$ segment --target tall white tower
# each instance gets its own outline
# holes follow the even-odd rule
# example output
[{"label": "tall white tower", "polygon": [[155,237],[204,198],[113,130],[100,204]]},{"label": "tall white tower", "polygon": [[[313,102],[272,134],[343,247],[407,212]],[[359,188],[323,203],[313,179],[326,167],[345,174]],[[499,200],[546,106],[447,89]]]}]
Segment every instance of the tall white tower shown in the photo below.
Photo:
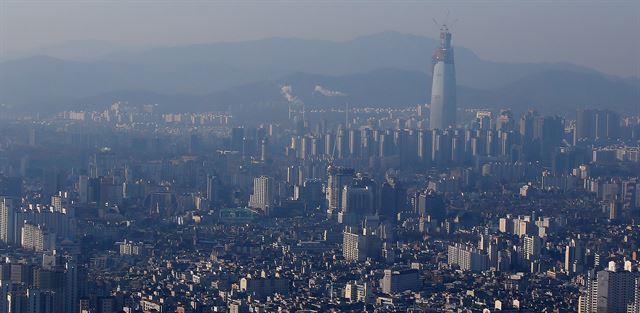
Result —
[{"label": "tall white tower", "polygon": [[456,83],[453,48],[451,46],[451,34],[446,25],[442,25],[440,33],[440,46],[434,51],[433,58],[433,65],[432,78],[433,76],[430,110],[430,129],[445,129],[451,126],[455,127],[456,121]]}]

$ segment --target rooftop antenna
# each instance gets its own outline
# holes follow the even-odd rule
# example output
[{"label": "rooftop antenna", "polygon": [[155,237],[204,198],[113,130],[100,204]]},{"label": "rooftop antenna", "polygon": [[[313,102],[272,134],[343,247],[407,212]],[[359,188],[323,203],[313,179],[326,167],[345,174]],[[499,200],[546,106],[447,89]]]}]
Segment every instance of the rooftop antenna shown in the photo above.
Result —
[{"label": "rooftop antenna", "polygon": [[457,19],[454,20],[450,23],[449,24],[450,11],[448,8],[445,12],[445,18],[443,23],[439,23],[435,18],[432,18],[433,21],[436,26],[441,27],[445,27],[448,29],[452,28],[452,26],[459,20]]},{"label": "rooftop antenna", "polygon": [[449,29],[453,30],[453,26],[454,26],[456,22],[457,24],[458,19],[454,19],[456,20],[453,20],[453,22],[451,22],[448,26]]}]

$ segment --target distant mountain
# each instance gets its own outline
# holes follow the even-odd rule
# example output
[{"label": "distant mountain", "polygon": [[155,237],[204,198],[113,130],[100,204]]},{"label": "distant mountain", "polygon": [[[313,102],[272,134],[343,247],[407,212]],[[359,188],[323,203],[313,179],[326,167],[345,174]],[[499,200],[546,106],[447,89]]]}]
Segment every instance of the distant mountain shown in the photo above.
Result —
[{"label": "distant mountain", "polygon": [[596,73],[584,73],[552,70],[534,74],[509,84],[493,91],[493,98],[489,101],[508,107],[512,105],[523,109],[534,108],[542,112],[558,113],[567,114],[581,107],[596,108],[607,108],[630,114],[640,114],[640,85],[635,84],[631,81],[624,82]]},{"label": "distant mountain", "polygon": [[[346,103],[353,107],[396,107],[400,108],[428,102],[431,77],[422,72],[391,69],[381,69],[368,72],[337,76],[302,73],[294,73],[278,79],[248,84],[205,95],[165,94],[126,91],[110,93],[76,102],[75,107],[83,107],[88,103],[95,103],[103,107],[116,100],[124,100],[138,104],[157,103],[162,111],[174,112],[177,106],[182,110],[197,111],[228,110],[250,110],[274,107],[286,107],[287,104],[280,89],[283,85],[291,85],[295,95],[306,104],[307,108],[343,108]],[[487,90],[458,86],[458,103],[460,108],[512,108],[517,114],[531,109],[535,109],[546,114],[561,114],[572,117],[578,107],[609,108],[623,112],[630,112],[640,114],[640,93],[636,86],[613,81],[602,75],[565,71],[548,71],[529,76],[503,87]],[[318,84],[328,90],[339,91],[346,96],[326,97],[314,90]]]},{"label": "distant mountain", "polygon": [[[280,87],[284,84],[291,84],[302,99],[310,105],[342,105],[347,102],[354,106],[404,106],[428,102],[431,54],[437,43],[431,38],[395,33],[382,33],[343,42],[276,38],[251,41],[155,48],[142,51],[119,50],[97,59],[65,60],[48,56],[35,56],[0,63],[0,104],[19,110],[58,111],[63,108],[101,106],[119,100],[160,104],[168,111],[189,108],[196,110],[227,107],[236,108],[283,102]],[[589,69],[569,64],[512,64],[483,61],[466,48],[456,46],[456,63],[460,105],[470,107],[512,107],[525,109],[533,106],[544,112],[572,111],[578,106],[607,106],[622,109],[634,109],[638,107],[640,83],[637,78],[611,77]],[[347,97],[328,98],[312,92],[316,84],[347,93]],[[56,47],[57,51],[66,51],[64,47]]]},{"label": "distant mountain", "polygon": [[0,63],[0,102],[15,107],[28,107],[44,109],[51,105],[64,106],[66,101],[94,96],[120,90],[145,91],[159,93],[205,94],[249,83],[255,81],[266,80],[285,74],[282,72],[239,68],[221,65],[179,65],[169,64],[162,66],[105,61],[70,61],[44,56],[36,56]]},{"label": "distant mountain", "polygon": [[107,41],[97,40],[74,40],[37,47],[28,50],[18,51],[6,51],[2,59],[7,60],[43,55],[61,59],[72,60],[97,60],[108,56],[117,53],[133,52],[141,50],[141,47],[134,47],[115,44]]},{"label": "distant mountain", "polygon": [[[421,72],[390,69],[379,70],[336,77],[298,73],[269,83],[253,84],[212,94],[209,103],[214,103],[234,105],[251,103],[256,104],[267,101],[284,102],[278,86],[291,83],[295,94],[307,104],[313,106],[342,106],[346,101],[355,106],[369,106],[400,107],[429,102],[431,77]],[[518,113],[533,109],[548,114],[560,114],[572,116],[578,107],[600,108],[608,108],[624,112],[640,113],[640,88],[631,84],[620,83],[600,74],[568,71],[547,71],[533,74],[502,87],[486,90],[458,85],[458,105],[464,108],[511,108]],[[325,97],[313,91],[316,84],[348,95],[344,97]]]},{"label": "distant mountain", "polygon": [[[139,52],[114,54],[108,60],[136,64],[144,64],[158,66],[169,64],[194,64],[219,66],[223,65],[235,67],[257,69],[271,69],[290,73],[295,72],[315,73],[326,75],[342,75],[371,71],[382,68],[392,68],[405,70],[431,72],[431,55],[439,43],[431,38],[394,32],[386,32],[361,37],[348,41],[342,42],[285,38],[276,38],[239,42],[232,42],[157,48]],[[586,72],[595,71],[571,64],[551,64],[545,63],[517,64],[490,62],[482,60],[471,51],[461,46],[456,46],[454,33],[454,43],[458,82],[463,85],[479,89],[499,87],[534,73],[553,69]]]}]

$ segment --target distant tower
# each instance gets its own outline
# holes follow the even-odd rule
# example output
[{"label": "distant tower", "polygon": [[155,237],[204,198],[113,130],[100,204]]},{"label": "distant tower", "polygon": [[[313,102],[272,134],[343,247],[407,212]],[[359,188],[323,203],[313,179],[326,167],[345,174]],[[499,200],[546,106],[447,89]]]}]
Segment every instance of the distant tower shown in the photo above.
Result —
[{"label": "distant tower", "polygon": [[433,68],[432,75],[433,79],[432,86],[430,118],[430,129],[445,129],[451,126],[455,126],[456,120],[456,83],[453,48],[451,46],[451,34],[446,25],[442,25],[440,35],[440,47],[436,49],[432,58],[433,64]]}]

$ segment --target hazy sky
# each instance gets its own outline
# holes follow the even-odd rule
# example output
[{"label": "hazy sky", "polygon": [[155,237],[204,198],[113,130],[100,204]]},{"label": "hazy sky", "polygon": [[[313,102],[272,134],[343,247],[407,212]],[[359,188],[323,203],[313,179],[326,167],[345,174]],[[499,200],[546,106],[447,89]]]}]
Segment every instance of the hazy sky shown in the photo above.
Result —
[{"label": "hazy sky", "polygon": [[468,47],[484,59],[508,62],[570,62],[594,68],[610,74],[640,76],[640,0],[610,1],[426,1],[167,1],[106,0],[58,1],[0,0],[0,51],[28,50],[65,41],[92,39],[130,45],[170,45],[222,41],[233,41],[271,37],[294,37],[345,40],[362,35],[385,31],[395,31],[437,37],[438,28],[431,19],[443,20],[449,10],[451,20],[458,20],[453,27],[455,45]]}]

